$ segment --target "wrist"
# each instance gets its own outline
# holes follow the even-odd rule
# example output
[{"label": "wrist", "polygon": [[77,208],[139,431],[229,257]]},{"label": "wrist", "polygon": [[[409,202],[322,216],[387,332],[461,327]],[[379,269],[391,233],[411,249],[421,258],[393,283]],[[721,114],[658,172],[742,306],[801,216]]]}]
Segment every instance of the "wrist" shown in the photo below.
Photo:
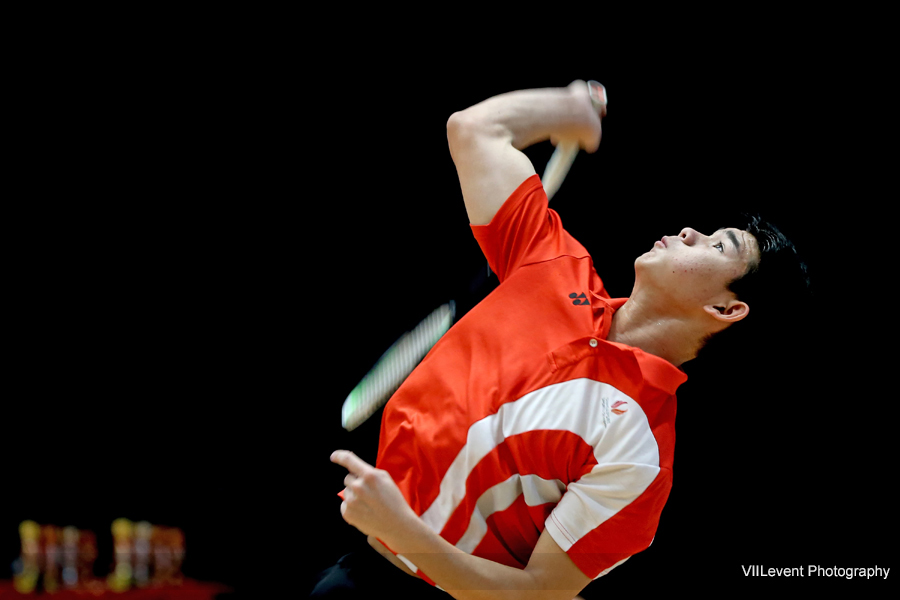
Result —
[{"label": "wrist", "polygon": [[378,538],[395,553],[404,555],[421,553],[434,549],[434,545],[443,539],[433,531],[410,509],[403,519],[397,522],[383,535]]}]

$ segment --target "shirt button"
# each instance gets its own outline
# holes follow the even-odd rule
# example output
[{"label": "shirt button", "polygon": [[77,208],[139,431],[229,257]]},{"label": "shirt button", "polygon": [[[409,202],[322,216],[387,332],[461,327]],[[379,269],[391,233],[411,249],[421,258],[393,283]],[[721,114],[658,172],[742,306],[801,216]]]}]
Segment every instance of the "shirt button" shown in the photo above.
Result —
[{"label": "shirt button", "polygon": [[597,347],[598,345],[598,341],[595,339],[591,339],[589,342],[590,346],[593,347]]}]

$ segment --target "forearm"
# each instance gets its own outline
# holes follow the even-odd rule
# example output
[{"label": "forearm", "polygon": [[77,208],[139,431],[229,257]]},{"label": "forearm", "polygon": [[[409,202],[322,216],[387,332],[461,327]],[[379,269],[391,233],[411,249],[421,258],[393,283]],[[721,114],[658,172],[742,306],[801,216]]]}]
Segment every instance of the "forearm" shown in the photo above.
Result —
[{"label": "forearm", "polygon": [[394,541],[385,540],[393,550],[414,564],[431,579],[457,600],[503,599],[544,598],[535,580],[527,571],[504,565],[463,552],[432,531],[419,519],[405,527],[402,533],[398,532]]},{"label": "forearm", "polygon": [[548,140],[576,140],[590,152],[596,149],[600,120],[587,91],[587,86],[581,81],[568,87],[521,90],[495,96],[454,115],[451,119],[451,125],[455,121],[464,134],[494,136],[506,139],[514,148],[521,150],[536,143]]}]

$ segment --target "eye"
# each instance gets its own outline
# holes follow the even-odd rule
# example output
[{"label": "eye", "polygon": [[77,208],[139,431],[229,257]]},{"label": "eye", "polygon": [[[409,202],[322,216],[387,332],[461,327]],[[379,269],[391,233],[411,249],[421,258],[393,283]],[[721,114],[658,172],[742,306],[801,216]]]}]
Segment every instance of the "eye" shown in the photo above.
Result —
[{"label": "eye", "polygon": [[713,247],[717,249],[721,252],[724,253],[724,246],[722,242],[718,242],[720,243],[716,243]]}]

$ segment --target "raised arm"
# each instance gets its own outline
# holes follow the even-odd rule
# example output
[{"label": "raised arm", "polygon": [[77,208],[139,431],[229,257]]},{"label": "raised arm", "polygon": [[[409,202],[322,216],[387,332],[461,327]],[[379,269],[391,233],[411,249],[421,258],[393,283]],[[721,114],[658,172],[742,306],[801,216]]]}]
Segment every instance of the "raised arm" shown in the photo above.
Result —
[{"label": "raised arm", "polygon": [[598,148],[601,135],[601,118],[605,113],[605,98],[600,113],[593,107],[588,87],[584,81],[577,81],[564,88],[552,88],[517,91],[493,97],[451,116],[447,126],[450,151],[457,170],[469,220],[474,225],[487,224],[509,196],[522,182],[536,172],[523,149],[538,142],[549,140],[555,144],[561,141],[576,141],[586,152],[594,152]]}]

